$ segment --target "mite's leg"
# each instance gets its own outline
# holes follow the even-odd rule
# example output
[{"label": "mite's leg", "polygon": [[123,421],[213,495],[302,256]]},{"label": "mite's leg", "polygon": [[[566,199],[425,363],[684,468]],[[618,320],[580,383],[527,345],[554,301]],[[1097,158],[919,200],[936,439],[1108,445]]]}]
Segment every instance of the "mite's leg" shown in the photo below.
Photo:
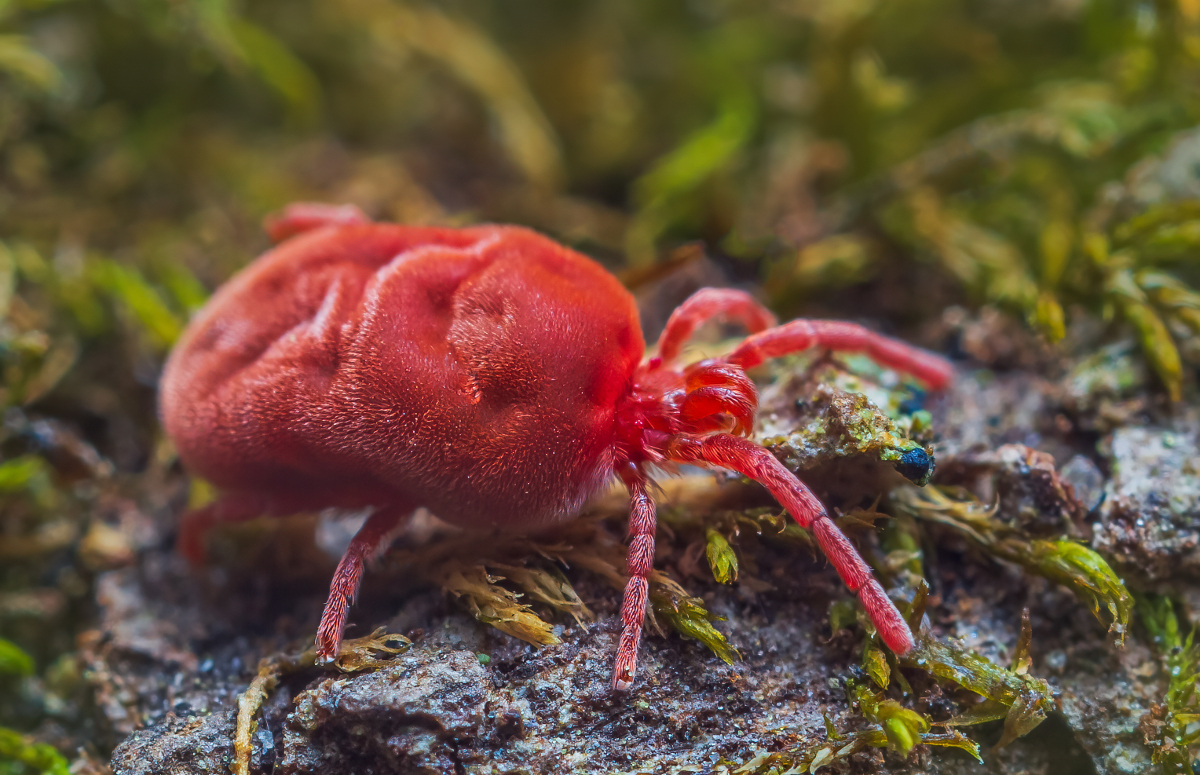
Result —
[{"label": "mite's leg", "polygon": [[932,353],[871,331],[856,324],[838,321],[806,320],[795,320],[747,337],[739,347],[723,360],[747,369],[754,367],[769,359],[815,347],[838,351],[862,351],[878,364],[913,375],[934,390],[943,389],[949,384],[954,374],[953,367],[948,361]]},{"label": "mite's leg", "polygon": [[354,537],[338,565],[331,582],[329,595],[321,619],[316,638],[318,663],[331,663],[338,655],[349,608],[357,593],[366,562],[382,553],[392,541],[393,532],[412,511],[409,507],[381,507],[370,516]]},{"label": "mite's leg", "polygon": [[[710,360],[691,365],[684,372],[687,393],[679,408],[679,417],[691,425],[691,432],[699,433],[730,430],[738,435],[748,435],[752,433],[758,402],[758,393],[754,384],[740,367],[714,360]],[[728,415],[733,427],[729,428],[730,422],[721,415]]]},{"label": "mite's leg", "polygon": [[663,364],[668,364],[676,358],[686,342],[698,327],[711,318],[722,316],[729,320],[740,323],[753,334],[775,324],[775,317],[748,293],[732,289],[705,288],[696,292],[673,311],[658,341],[658,356]]},{"label": "mite's leg", "polygon": [[623,626],[614,668],[612,687],[619,690],[629,689],[635,676],[637,655],[648,599],[648,577],[653,569],[656,520],[655,504],[647,492],[647,481],[643,472],[631,464],[620,474],[630,493],[631,505],[628,530],[630,539],[627,561],[628,582],[624,594],[621,612]]},{"label": "mite's leg", "polygon": [[273,503],[269,497],[253,493],[230,492],[223,494],[214,502],[185,513],[180,520],[176,544],[176,550],[195,567],[203,564],[206,556],[204,541],[206,534],[218,524],[248,521],[272,513]]},{"label": "mite's leg", "polygon": [[687,463],[705,463],[733,470],[763,484],[801,526],[812,530],[819,545],[849,589],[857,594],[885,644],[901,656],[913,648],[913,636],[906,622],[853,546],[830,518],[823,505],[809,489],[765,449],[748,440],[728,435],[715,435],[700,439],[677,436],[668,449],[669,459]]},{"label": "mite's leg", "polygon": [[208,532],[219,524],[243,522],[262,517],[274,517],[287,516],[324,507],[320,494],[296,490],[291,493],[230,491],[224,492],[212,503],[186,513],[180,519],[176,548],[194,566],[203,565],[206,556],[204,540]]},{"label": "mite's leg", "polygon": [[268,215],[264,220],[263,227],[271,240],[276,243],[300,233],[324,226],[333,225],[342,225],[371,222],[355,204],[336,205],[321,203],[298,202],[287,205],[282,211]]}]

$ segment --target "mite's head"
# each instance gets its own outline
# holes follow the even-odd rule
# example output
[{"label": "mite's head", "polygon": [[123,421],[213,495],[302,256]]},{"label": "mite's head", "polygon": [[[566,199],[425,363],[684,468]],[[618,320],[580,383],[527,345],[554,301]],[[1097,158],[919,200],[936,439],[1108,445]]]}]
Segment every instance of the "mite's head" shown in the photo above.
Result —
[{"label": "mite's head", "polygon": [[748,436],[752,433],[758,401],[757,389],[741,367],[715,359],[701,361],[682,367],[671,367],[656,357],[646,361],[636,372],[630,389],[617,404],[617,434],[622,460],[661,462],[670,439],[681,436],[694,437],[720,433]]}]

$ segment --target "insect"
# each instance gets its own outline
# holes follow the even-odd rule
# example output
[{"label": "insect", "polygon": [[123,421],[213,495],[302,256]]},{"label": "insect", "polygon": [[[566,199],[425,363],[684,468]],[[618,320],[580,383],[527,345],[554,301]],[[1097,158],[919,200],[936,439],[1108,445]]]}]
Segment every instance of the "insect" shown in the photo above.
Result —
[{"label": "insect", "polygon": [[[673,312],[658,342],[657,354],[647,359],[635,301],[614,276],[590,259],[522,227],[488,225],[461,229],[416,227],[370,222],[356,208],[295,203],[266,226],[280,243],[219,289],[190,325],[167,361],[160,392],[161,417],[187,468],[220,488],[218,500],[183,516],[179,548],[194,561],[202,560],[204,532],[217,523],[322,509],[375,507],[336,568],[316,638],[322,660],[335,658],[366,560],[386,548],[394,532],[418,506],[466,528],[531,528],[571,518],[590,496],[618,476],[630,493],[628,576],[621,611],[622,627],[612,685],[627,690],[634,679],[654,554],[656,508],[649,492],[649,468],[688,464],[729,469],[762,483],[817,542],[893,651],[903,654],[914,646],[909,626],[816,496],[766,450],[751,440],[758,392],[745,371],[769,359],[811,348],[863,352],[882,365],[910,374],[934,390],[947,386],[953,367],[942,358],[848,322],[794,320],[781,325],[747,293],[729,289],[701,289]],[[725,357],[678,365],[681,350],[698,326],[716,316],[743,325],[751,334]]]}]

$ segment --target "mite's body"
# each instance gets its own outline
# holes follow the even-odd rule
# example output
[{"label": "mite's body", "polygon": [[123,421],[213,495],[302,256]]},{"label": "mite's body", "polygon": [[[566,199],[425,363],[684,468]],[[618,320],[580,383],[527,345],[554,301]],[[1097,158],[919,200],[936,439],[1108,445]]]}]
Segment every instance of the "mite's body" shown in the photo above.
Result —
[{"label": "mite's body", "polygon": [[[187,467],[222,490],[219,501],[186,517],[180,544],[193,559],[200,559],[202,534],[212,523],[332,507],[376,507],[338,567],[317,640],[325,658],[336,656],[349,602],[357,588],[364,562],[412,510],[423,505],[444,519],[468,527],[531,527],[573,516],[594,491],[619,475],[631,491],[630,583],[622,613],[625,627],[613,684],[627,687],[632,678],[653,555],[654,508],[645,488],[647,464],[681,462],[732,468],[764,483],[803,526],[809,527],[895,651],[912,647],[908,627],[814,496],[763,449],[741,437],[751,431],[758,396],[743,370],[776,355],[813,346],[861,350],[938,388],[950,380],[950,366],[934,356],[849,324],[797,321],[771,329],[772,317],[744,293],[703,290],[678,309],[660,340],[659,357],[643,362],[644,343],[633,298],[615,278],[592,260],[525,229],[492,225],[459,230],[372,224],[351,210],[298,204],[271,226],[276,237],[296,234],[223,286],[190,326],[168,361],[161,387],[162,418]],[[671,362],[698,323],[717,314],[733,318],[757,333],[726,358],[676,369]]]},{"label": "mite's body", "polygon": [[592,262],[529,231],[517,228],[421,229],[385,224],[359,224],[310,232],[291,239],[225,285],[192,324],[169,360],[162,383],[162,416],[186,466],[226,492],[271,496],[289,507],[363,506],[396,503],[428,507],[441,518],[466,526],[529,526],[568,516],[612,476],[615,400],[629,385],[644,349],[633,300],[611,275]]}]

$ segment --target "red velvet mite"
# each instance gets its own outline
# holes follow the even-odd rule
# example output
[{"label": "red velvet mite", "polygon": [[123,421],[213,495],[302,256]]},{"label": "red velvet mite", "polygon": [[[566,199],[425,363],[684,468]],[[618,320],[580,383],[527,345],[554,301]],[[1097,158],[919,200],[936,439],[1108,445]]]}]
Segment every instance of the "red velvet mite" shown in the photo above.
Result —
[{"label": "red velvet mite", "polygon": [[[219,487],[220,499],[183,517],[180,548],[192,561],[201,561],[203,535],[212,524],[333,507],[375,509],[346,551],[334,575],[317,636],[320,657],[330,661],[338,651],[348,610],[368,558],[383,550],[393,532],[418,506],[460,526],[529,528],[570,519],[591,495],[619,476],[630,492],[628,575],[612,686],[627,689],[633,681],[654,553],[655,507],[648,488],[649,468],[682,463],[733,470],[761,483],[817,541],[848,587],[856,592],[887,646],[901,655],[914,646],[910,628],[813,492],[751,439],[758,393],[745,371],[771,358],[814,347],[865,353],[880,364],[912,375],[934,390],[947,386],[954,371],[944,359],[847,322],[796,320],[777,326],[771,314],[743,291],[702,289],[673,311],[652,358],[646,358],[635,300],[610,273],[588,258],[522,227],[488,225],[461,229],[416,227],[370,222],[355,208],[297,203],[268,223],[269,234],[280,243],[223,286],[191,323],[168,360],[161,384],[161,416],[188,469]],[[677,365],[683,344],[701,323],[716,316],[742,324],[751,334],[726,357]]]}]

